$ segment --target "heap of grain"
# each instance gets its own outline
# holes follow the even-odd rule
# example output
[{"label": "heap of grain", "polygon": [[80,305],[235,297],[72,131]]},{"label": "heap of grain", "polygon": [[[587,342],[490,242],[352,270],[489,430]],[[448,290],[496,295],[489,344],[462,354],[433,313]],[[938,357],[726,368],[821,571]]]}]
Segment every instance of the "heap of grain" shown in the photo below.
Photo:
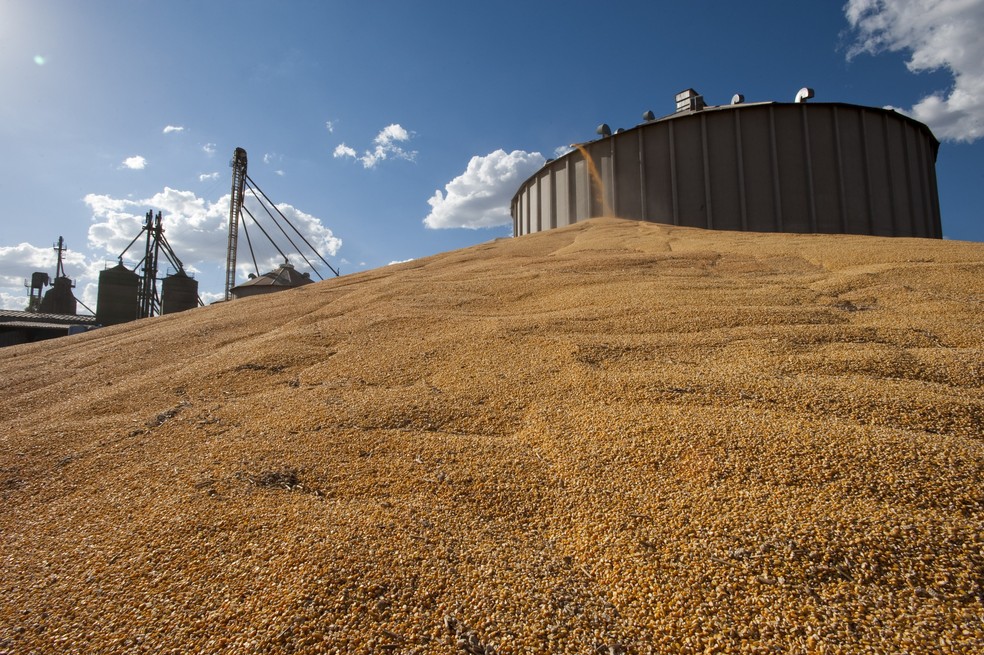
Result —
[{"label": "heap of grain", "polygon": [[722,233],[603,219],[328,281],[284,294],[240,301],[0,352],[4,389],[0,411],[0,653],[97,652],[321,653],[979,652],[984,641],[984,392],[984,244],[864,237]]}]

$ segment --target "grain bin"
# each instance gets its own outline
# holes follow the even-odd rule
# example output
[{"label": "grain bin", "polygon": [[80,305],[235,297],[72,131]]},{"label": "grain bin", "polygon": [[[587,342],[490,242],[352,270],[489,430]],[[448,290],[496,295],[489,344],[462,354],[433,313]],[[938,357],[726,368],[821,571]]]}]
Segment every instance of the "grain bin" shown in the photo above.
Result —
[{"label": "grain bin", "polygon": [[161,309],[161,314],[167,314],[179,312],[198,307],[198,282],[183,271],[180,271],[174,274],[166,276],[162,282]]},{"label": "grain bin", "polygon": [[648,111],[643,124],[605,136],[548,163],[522,184],[512,200],[513,229],[516,236],[567,225],[609,212],[618,217],[710,229],[805,233],[839,233],[938,238],[942,235],[935,166],[939,143],[926,125],[892,110],[841,103],[747,103],[737,94],[731,105],[708,107],[692,89],[678,96],[676,113],[656,120]]},{"label": "grain bin", "polygon": [[99,277],[96,317],[98,323],[104,325],[113,325],[136,320],[139,316],[138,291],[140,278],[135,272],[131,271],[121,263],[114,267],[101,271]]},{"label": "grain bin", "polygon": [[41,313],[45,313],[67,315],[76,315],[77,311],[77,302],[74,296],[73,289],[74,285],[71,279],[64,276],[54,278],[53,287],[47,291],[41,301],[39,309]]}]

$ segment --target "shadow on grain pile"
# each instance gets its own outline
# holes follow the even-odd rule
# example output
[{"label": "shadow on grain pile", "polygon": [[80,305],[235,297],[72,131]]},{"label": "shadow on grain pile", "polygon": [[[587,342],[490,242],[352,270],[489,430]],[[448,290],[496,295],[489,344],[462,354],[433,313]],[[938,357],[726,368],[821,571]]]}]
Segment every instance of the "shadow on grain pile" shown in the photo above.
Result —
[{"label": "shadow on grain pile", "polygon": [[0,403],[0,652],[594,653],[701,652],[978,652],[984,637],[984,542],[982,518],[984,383],[984,245],[912,239],[712,232],[599,218],[563,229],[478,246],[260,298],[242,300],[55,341],[0,350],[5,392]]}]

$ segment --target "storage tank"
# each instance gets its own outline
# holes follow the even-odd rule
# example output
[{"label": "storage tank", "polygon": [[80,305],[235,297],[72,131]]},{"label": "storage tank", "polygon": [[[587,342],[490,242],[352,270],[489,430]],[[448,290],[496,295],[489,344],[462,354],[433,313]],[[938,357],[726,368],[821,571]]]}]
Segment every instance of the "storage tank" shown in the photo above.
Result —
[{"label": "storage tank", "polygon": [[135,272],[131,271],[120,263],[115,267],[101,271],[99,277],[96,316],[97,322],[105,326],[118,324],[136,320],[139,315],[138,292],[140,278]]},{"label": "storage tank", "polygon": [[162,282],[161,309],[161,314],[167,314],[179,312],[198,307],[198,281],[183,272],[182,270],[174,274],[166,276]]},{"label": "storage tank", "polygon": [[67,315],[76,315],[77,311],[77,302],[74,296],[73,289],[73,283],[70,278],[62,276],[55,278],[52,288],[45,293],[40,305],[40,312],[45,313]]},{"label": "storage tank", "polygon": [[676,113],[657,120],[648,111],[643,124],[612,134],[606,125],[598,128],[603,137],[550,162],[524,182],[513,198],[511,210],[515,236],[563,226],[606,213],[625,218],[710,229],[805,233],[839,233],[940,238],[942,234],[935,165],[939,143],[926,125],[892,110],[841,103],[746,103],[737,95],[731,105],[708,107],[692,89],[678,96]]}]

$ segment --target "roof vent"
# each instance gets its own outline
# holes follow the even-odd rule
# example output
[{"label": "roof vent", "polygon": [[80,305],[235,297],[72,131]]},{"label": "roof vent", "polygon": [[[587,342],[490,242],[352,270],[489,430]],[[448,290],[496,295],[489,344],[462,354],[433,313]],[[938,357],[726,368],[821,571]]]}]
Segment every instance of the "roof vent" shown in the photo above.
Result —
[{"label": "roof vent", "polygon": [[702,96],[697,93],[694,89],[690,88],[675,95],[676,107],[676,112],[693,111],[697,111],[701,110],[706,106]]},{"label": "roof vent", "polygon": [[794,101],[796,103],[805,103],[809,99],[813,98],[815,94],[813,89],[808,87],[804,87],[799,90],[796,95]]}]

